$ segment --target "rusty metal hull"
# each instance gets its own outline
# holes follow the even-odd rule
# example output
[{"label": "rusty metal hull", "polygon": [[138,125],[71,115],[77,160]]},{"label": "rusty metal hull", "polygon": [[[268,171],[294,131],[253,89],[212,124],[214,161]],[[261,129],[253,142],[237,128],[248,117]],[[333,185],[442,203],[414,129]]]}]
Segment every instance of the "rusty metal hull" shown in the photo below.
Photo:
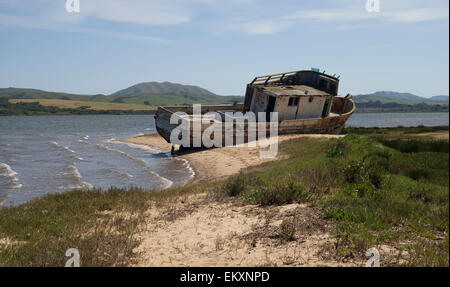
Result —
[{"label": "rusty metal hull", "polygon": [[[356,107],[354,102],[351,97],[342,98],[334,97],[330,116],[323,118],[300,119],[294,120],[285,120],[278,123],[278,134],[340,134],[346,122],[354,112]],[[176,107],[159,107],[155,115],[155,122],[158,133],[170,144],[170,136],[173,130],[180,125],[179,123],[171,124],[170,119],[175,112],[192,113],[192,107],[186,106],[180,106]],[[202,114],[209,112],[228,111],[242,112],[243,106],[239,103],[238,105],[202,106]],[[235,140],[236,136],[236,123],[232,128],[228,128],[222,123],[222,141],[225,145],[225,137],[231,135]],[[256,132],[256,125],[245,123],[242,129],[242,125],[240,131],[244,133],[244,139],[247,143],[249,132]],[[202,134],[212,124],[200,124]],[[190,129],[191,145],[193,142],[193,125],[191,121]],[[266,136],[270,136],[270,123],[266,123]]]}]

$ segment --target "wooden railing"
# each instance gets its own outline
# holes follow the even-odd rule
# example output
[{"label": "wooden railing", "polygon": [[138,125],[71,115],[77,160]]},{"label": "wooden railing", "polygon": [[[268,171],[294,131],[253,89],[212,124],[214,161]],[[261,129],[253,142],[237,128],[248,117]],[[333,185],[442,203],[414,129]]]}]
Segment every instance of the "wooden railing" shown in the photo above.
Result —
[{"label": "wooden railing", "polygon": [[276,74],[269,75],[256,77],[255,78],[251,83],[251,85],[259,85],[263,84],[266,85],[275,82],[280,81],[286,77],[286,76],[290,76],[295,75],[295,74],[300,71],[291,71],[293,72],[288,72]]}]

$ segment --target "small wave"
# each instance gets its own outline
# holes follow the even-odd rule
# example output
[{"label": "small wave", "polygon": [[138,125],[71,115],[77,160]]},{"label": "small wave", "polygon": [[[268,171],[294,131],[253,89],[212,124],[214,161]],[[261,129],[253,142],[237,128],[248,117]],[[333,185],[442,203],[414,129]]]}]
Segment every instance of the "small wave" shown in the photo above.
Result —
[{"label": "small wave", "polygon": [[15,177],[13,176],[17,175],[17,171],[16,173],[9,165],[0,162],[0,175],[8,177]]},{"label": "small wave", "polygon": [[48,143],[50,143],[57,147],[70,153],[74,153],[76,152],[72,150],[66,146],[64,146],[60,144],[55,141],[51,141]]},{"label": "small wave", "polygon": [[[149,165],[145,160],[137,158],[129,154],[119,150],[107,147],[106,145],[85,142],[84,143],[98,148],[109,152],[115,153],[122,156],[134,161],[138,162],[148,169]],[[157,173],[150,170],[148,170],[148,172],[161,180],[162,184],[161,188],[164,189],[171,187],[174,183],[172,181],[162,176]],[[110,139],[105,141],[105,142],[110,143],[119,143],[128,145],[133,147],[137,147],[141,149],[144,149],[148,151],[154,151],[156,150],[148,146],[140,145],[129,143],[117,141],[114,139]]]},{"label": "small wave", "polygon": [[173,185],[173,181],[170,180],[162,176],[157,173],[150,170],[149,169],[149,173],[155,176],[160,179],[162,184],[161,185],[161,189],[165,189],[169,188]]},{"label": "small wave", "polygon": [[80,143],[87,145],[91,145],[92,144],[82,139],[81,139],[76,140]]},{"label": "small wave", "polygon": [[[132,148],[140,149],[142,150],[151,152],[152,154],[157,153],[163,154],[167,157],[169,158],[173,158],[170,152],[166,152],[166,151],[155,147],[127,142],[117,141],[111,141],[111,143],[125,144],[126,145]],[[178,158],[175,159],[180,160],[182,161],[184,166],[188,169],[190,174],[189,177],[191,178],[195,177],[195,172],[192,168],[189,163],[186,159]],[[167,181],[167,187],[162,188],[164,189],[168,188],[173,185],[173,182],[163,177],[156,173],[154,173],[155,175],[167,180],[171,183],[169,184]]]},{"label": "small wave", "polygon": [[129,147],[142,150],[147,151],[153,154],[165,152],[164,150],[154,147],[146,145],[137,144],[128,142],[116,141],[111,141],[111,143],[119,144],[123,144],[129,146]]},{"label": "small wave", "polygon": [[80,179],[81,179],[81,174],[80,174],[78,169],[73,165],[68,165],[65,167],[69,170],[69,174],[73,175],[75,178]]},{"label": "small wave", "polygon": [[[78,169],[73,165],[67,165],[66,167],[69,172],[68,174],[73,176],[76,180],[78,183],[75,187],[75,188],[89,189],[92,189],[93,187],[92,185],[82,180],[82,177]],[[74,188],[74,187],[75,186],[69,186],[69,188]]]},{"label": "small wave", "polygon": [[[113,149],[100,144],[92,144],[92,145],[97,147],[98,148],[121,155],[132,160],[139,162],[148,169],[149,165],[145,160],[134,157],[126,153],[119,150]],[[165,189],[170,187],[174,184],[173,183],[172,181],[164,177],[153,171],[149,170],[148,171],[149,173],[160,179],[162,183],[162,187],[160,188]]]},{"label": "small wave", "polygon": [[17,182],[12,182],[8,184],[7,187],[11,189],[18,189],[22,188],[23,185]]},{"label": "small wave", "polygon": [[99,144],[90,144],[100,149],[120,155],[132,160],[139,162],[146,167],[148,167],[149,166],[147,162],[146,161],[132,156],[126,153],[119,150],[113,149],[103,145]]},{"label": "small wave", "polygon": [[192,167],[191,166],[188,160],[181,158],[176,158],[179,160],[183,161],[183,165],[189,170],[190,174],[189,178],[194,178],[196,174]]},{"label": "small wave", "polygon": [[123,178],[130,178],[128,179],[134,178],[134,176],[130,174],[125,172],[126,173],[123,173],[117,170],[112,168],[109,168],[104,171],[111,173],[116,174]]},{"label": "small wave", "polygon": [[116,143],[116,139],[114,138],[109,138],[111,139],[106,139],[101,142],[108,143]]},{"label": "small wave", "polygon": [[13,189],[18,189],[22,187],[22,184],[19,183],[19,180],[17,176],[19,174],[13,170],[8,164],[2,163],[0,161],[0,175],[7,178],[8,181],[7,186],[8,188]]}]

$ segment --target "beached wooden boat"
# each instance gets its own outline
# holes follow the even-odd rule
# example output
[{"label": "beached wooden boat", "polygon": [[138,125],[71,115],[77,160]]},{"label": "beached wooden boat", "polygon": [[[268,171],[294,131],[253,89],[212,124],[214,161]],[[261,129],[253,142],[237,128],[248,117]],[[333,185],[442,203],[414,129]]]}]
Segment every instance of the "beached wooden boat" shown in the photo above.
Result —
[{"label": "beached wooden boat", "polygon": [[[267,122],[263,123],[266,128],[266,135],[269,136],[271,113],[278,112],[278,134],[300,133],[307,134],[337,134],[341,132],[346,122],[354,112],[356,107],[351,95],[344,97],[337,97],[339,78],[312,70],[305,70],[264,76],[255,78],[247,87],[244,103],[236,103],[232,105],[202,105],[200,115],[195,115],[192,106],[159,106],[155,115],[155,123],[158,132],[167,142],[171,143],[170,134],[180,123],[171,124],[170,119],[177,112],[184,113],[178,118],[189,123],[191,142],[191,147],[195,134],[192,130],[194,126],[200,127],[202,133],[214,123],[222,124],[222,132],[223,144],[225,144],[225,137],[230,135],[236,137],[237,130],[244,132],[245,141],[247,141],[249,131],[253,132],[257,124],[260,129],[262,124],[245,122],[236,129],[236,123],[229,127],[224,124],[230,112],[240,112],[245,116],[248,112],[259,113],[265,113]],[[216,113],[213,117],[210,112]]]}]

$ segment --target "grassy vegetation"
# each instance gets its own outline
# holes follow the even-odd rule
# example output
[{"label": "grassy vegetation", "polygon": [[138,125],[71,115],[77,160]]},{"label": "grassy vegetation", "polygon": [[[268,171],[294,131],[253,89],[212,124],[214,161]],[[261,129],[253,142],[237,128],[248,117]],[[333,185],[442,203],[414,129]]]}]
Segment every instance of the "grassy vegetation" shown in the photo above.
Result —
[{"label": "grassy vegetation", "polygon": [[50,99],[13,99],[8,102],[15,103],[30,103],[37,102],[43,106],[52,106],[64,109],[66,108],[73,109],[86,108],[86,109],[102,111],[100,110],[156,110],[156,106],[152,106],[135,104],[125,104],[105,102],[83,101],[66,100]]},{"label": "grassy vegetation", "polygon": [[[222,191],[230,196],[238,196],[246,203],[265,205],[273,204],[280,205],[293,202],[311,202],[321,207],[325,216],[337,224],[334,234],[338,239],[338,245],[334,247],[336,256],[344,258],[355,256],[374,246],[388,245],[394,250],[402,250],[408,254],[407,258],[389,258],[392,265],[448,266],[449,251],[448,232],[449,225],[448,152],[448,141],[415,140],[407,141],[391,140],[357,136],[353,134],[342,139],[326,140],[294,140],[281,145],[282,152],[290,155],[289,159],[267,164],[268,166],[249,173],[231,177],[223,187]],[[289,225],[285,225],[284,237],[289,238]]]},{"label": "grassy vegetation", "polygon": [[[66,248],[76,247],[80,249],[83,266],[118,266],[131,264],[136,255],[132,249],[140,242],[134,236],[145,219],[144,211],[153,206],[185,194],[205,192],[216,195],[220,198],[233,198],[238,204],[281,205],[294,202],[307,202],[319,210],[324,218],[331,222],[335,227],[332,235],[338,239],[336,245],[331,247],[336,258],[362,257],[368,248],[387,246],[392,249],[392,258],[382,258],[383,264],[413,266],[449,266],[449,260],[449,166],[448,141],[437,141],[417,138],[413,134],[420,131],[448,130],[448,127],[434,128],[419,127],[392,129],[347,129],[348,136],[338,139],[294,139],[280,144],[280,152],[288,157],[283,160],[268,162],[225,180],[158,191],[129,190],[113,189],[103,192],[97,190],[88,192],[76,191],[43,197],[21,206],[0,209],[0,238],[7,238],[16,244],[0,244],[0,265],[12,266],[62,266],[67,259],[64,255]],[[294,240],[297,226],[296,217],[282,223],[279,236],[285,242]]]},{"label": "grassy vegetation", "polygon": [[133,249],[139,244],[139,240],[135,236],[145,218],[144,212],[157,202],[159,206],[171,198],[201,190],[189,188],[177,189],[169,191],[145,191],[139,188],[122,189],[112,188],[106,191],[96,190],[88,191],[76,190],[59,194],[52,194],[29,202],[21,206],[4,208],[0,210],[0,266],[64,266],[68,259],[65,255],[67,248],[79,248],[82,266],[127,266],[133,263],[137,255]]},{"label": "grassy vegetation", "polygon": [[113,109],[101,109],[97,110],[91,109],[91,106],[79,106],[75,108],[63,108],[55,106],[49,105],[51,106],[42,105],[35,101],[29,102],[21,102],[13,103],[9,102],[7,98],[0,98],[0,116],[23,115],[69,115],[104,114],[120,115],[125,114],[154,114],[154,109],[152,106],[150,109],[146,107],[141,110],[127,109],[117,107],[119,109],[114,109],[115,107],[109,106]]},{"label": "grassy vegetation", "polygon": [[403,135],[407,135],[421,133],[438,132],[445,131],[449,132],[449,126],[441,126],[427,127],[423,126],[411,127],[406,127],[398,126],[400,127],[384,128],[379,128],[375,127],[371,128],[347,127],[344,129],[343,133],[346,134],[370,135],[385,135],[398,137]]}]

